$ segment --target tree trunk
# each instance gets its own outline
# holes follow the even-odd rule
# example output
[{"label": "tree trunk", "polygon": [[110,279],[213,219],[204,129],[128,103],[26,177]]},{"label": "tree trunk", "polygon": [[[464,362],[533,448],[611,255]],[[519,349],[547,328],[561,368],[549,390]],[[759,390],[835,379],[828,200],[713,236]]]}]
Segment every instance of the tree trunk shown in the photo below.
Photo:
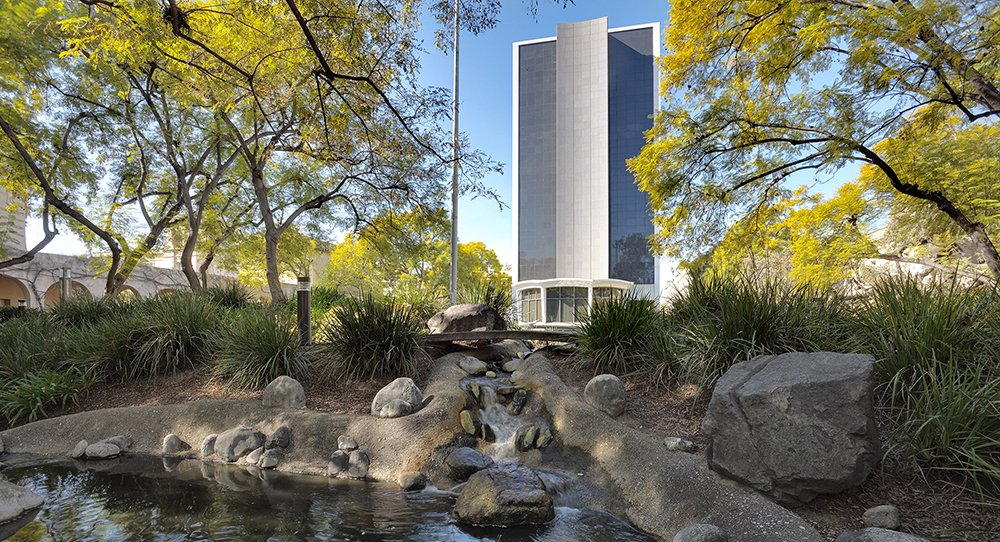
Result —
[{"label": "tree trunk", "polygon": [[280,276],[278,264],[278,241],[281,236],[270,232],[265,232],[265,254],[266,276],[268,285],[272,298],[272,303],[277,304],[285,303],[286,299],[280,280]]},{"label": "tree trunk", "polygon": [[940,211],[944,213],[967,235],[980,252],[988,268],[995,279],[1000,280],[1000,255],[990,237],[982,224],[971,219],[949,199],[942,192],[922,189],[916,184],[902,182],[893,168],[876,153],[865,146],[856,144],[856,148],[874,165],[886,175],[894,189],[902,194],[934,203]]}]

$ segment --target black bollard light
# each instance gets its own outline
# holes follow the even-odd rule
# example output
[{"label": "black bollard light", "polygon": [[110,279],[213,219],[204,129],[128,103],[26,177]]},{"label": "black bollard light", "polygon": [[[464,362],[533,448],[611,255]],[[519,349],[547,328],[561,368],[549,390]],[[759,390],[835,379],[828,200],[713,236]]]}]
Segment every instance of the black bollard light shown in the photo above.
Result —
[{"label": "black bollard light", "polygon": [[311,309],[310,304],[311,290],[310,277],[306,276],[298,276],[297,301],[297,325],[300,345],[306,346],[311,345]]}]

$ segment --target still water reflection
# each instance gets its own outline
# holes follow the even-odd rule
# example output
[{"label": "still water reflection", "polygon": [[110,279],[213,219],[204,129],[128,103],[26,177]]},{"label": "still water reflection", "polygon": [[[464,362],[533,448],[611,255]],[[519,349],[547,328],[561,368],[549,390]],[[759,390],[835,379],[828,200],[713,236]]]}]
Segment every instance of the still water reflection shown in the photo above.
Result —
[{"label": "still water reflection", "polygon": [[5,470],[7,478],[44,496],[46,504],[38,516],[10,539],[16,541],[106,541],[110,540],[167,541],[217,540],[320,541],[551,541],[644,542],[654,540],[613,516],[597,512],[558,507],[556,520],[548,526],[527,530],[469,530],[458,527],[449,516],[455,496],[434,489],[408,494],[391,485],[285,474],[268,471],[251,473],[240,467],[202,464],[199,460],[168,464],[150,457],[86,464],[62,463]]}]

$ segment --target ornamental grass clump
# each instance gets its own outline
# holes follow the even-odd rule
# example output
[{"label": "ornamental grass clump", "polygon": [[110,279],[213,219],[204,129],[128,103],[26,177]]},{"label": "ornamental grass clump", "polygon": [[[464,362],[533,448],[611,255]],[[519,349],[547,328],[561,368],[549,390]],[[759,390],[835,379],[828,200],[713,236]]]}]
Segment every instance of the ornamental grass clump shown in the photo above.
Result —
[{"label": "ornamental grass clump", "polygon": [[663,315],[653,300],[639,298],[632,294],[596,301],[583,321],[576,342],[578,348],[575,358],[576,364],[592,368],[595,374],[602,373],[625,375],[655,368],[659,380],[670,375],[669,355],[664,338]]},{"label": "ornamental grass clump", "polygon": [[336,376],[354,379],[366,379],[405,376],[415,376],[417,369],[416,361],[421,352],[419,340],[423,326],[414,316],[410,308],[391,298],[377,298],[369,293],[356,298],[349,298],[331,310],[322,333],[328,343],[330,357],[325,370],[327,376]]},{"label": "ornamental grass clump", "polygon": [[128,313],[107,321],[98,330],[103,346],[96,355],[109,378],[122,380],[153,377],[204,364],[209,361],[215,350],[215,343],[221,319],[219,308],[203,296],[187,293],[177,293],[143,302]]},{"label": "ornamental grass clump", "polygon": [[92,386],[95,381],[95,373],[91,367],[77,366],[69,366],[58,369],[41,369],[27,373],[0,388],[0,414],[11,427],[20,422],[32,422],[47,416],[46,410],[54,407],[65,408],[71,404],[76,404],[82,394]]},{"label": "ornamental grass clump", "polygon": [[218,335],[218,352],[214,360],[213,373],[226,380],[232,385],[244,389],[260,389],[279,376],[285,375],[302,380],[311,373],[311,366],[304,348],[300,345],[295,320],[283,311],[263,307],[246,309],[230,314]]},{"label": "ornamental grass clump", "polygon": [[206,288],[203,293],[211,302],[220,308],[227,309],[241,309],[250,306],[256,302],[252,294],[242,285],[236,281],[231,281],[221,285],[217,285]]},{"label": "ornamental grass clump", "polygon": [[511,285],[485,279],[462,287],[458,294],[458,302],[469,304],[484,304],[491,307],[503,318],[506,325],[510,325],[514,320],[514,303]]},{"label": "ornamental grass clump", "polygon": [[694,274],[688,289],[674,300],[666,318],[673,349],[676,353],[682,378],[698,384],[703,392],[710,391],[719,377],[734,364],[764,354],[777,354],[794,351],[832,350],[846,352],[854,351],[854,342],[845,326],[847,314],[844,304],[835,294],[795,287],[777,278],[757,278],[747,274],[731,277]]},{"label": "ornamental grass clump", "polygon": [[57,322],[66,325],[80,328],[99,324],[113,317],[131,309],[133,302],[120,300],[116,297],[103,297],[96,299],[88,299],[81,296],[77,296],[60,302],[48,311]]}]

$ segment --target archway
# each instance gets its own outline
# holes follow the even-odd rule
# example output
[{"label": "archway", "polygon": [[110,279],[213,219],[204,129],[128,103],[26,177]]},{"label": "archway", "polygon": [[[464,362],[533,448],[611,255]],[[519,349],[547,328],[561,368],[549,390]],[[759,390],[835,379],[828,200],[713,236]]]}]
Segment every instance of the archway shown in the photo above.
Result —
[{"label": "archway", "polygon": [[28,290],[22,282],[15,278],[4,275],[0,275],[0,306],[22,306],[26,307],[30,305],[30,299]]},{"label": "archway", "polygon": [[127,302],[131,302],[136,301],[141,299],[139,292],[134,288],[130,286],[124,286],[119,292],[117,296],[119,300]]},{"label": "archway", "polygon": [[[58,281],[49,286],[43,297],[44,301],[44,307],[49,308],[57,306],[60,300],[60,284]],[[80,298],[86,300],[92,300],[93,296],[87,288],[82,284],[76,281],[71,281],[71,297],[76,298]]]},{"label": "archway", "polygon": [[171,288],[165,288],[156,292],[154,297],[159,298],[169,296],[178,293],[178,290]]}]

